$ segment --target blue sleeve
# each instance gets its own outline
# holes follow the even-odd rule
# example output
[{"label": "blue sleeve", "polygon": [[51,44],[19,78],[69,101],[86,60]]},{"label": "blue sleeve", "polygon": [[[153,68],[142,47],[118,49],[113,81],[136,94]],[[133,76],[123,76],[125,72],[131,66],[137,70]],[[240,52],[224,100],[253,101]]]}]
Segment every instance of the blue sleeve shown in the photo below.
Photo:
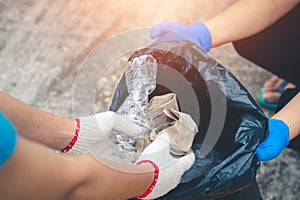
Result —
[{"label": "blue sleeve", "polygon": [[6,118],[2,112],[0,112],[0,169],[1,169],[3,164],[12,156],[16,147],[17,139],[17,134],[11,122]]}]

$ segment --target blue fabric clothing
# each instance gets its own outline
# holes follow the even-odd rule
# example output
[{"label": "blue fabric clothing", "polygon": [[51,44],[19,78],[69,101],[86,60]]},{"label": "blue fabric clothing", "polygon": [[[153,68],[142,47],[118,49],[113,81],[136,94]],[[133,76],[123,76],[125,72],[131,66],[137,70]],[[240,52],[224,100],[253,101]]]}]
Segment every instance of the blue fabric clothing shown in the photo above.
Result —
[{"label": "blue fabric clothing", "polygon": [[11,122],[8,120],[2,112],[0,112],[0,169],[1,169],[3,165],[13,154],[16,147],[17,141],[17,134],[15,129]]}]

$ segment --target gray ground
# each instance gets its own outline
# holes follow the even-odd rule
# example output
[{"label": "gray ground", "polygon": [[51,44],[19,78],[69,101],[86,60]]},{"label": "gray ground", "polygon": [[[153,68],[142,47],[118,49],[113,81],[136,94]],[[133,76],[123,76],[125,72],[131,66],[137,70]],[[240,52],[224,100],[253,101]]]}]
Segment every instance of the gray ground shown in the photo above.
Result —
[{"label": "gray ground", "polygon": [[[199,1],[195,0],[187,1],[188,4],[181,0],[172,1],[162,0],[144,1],[132,0],[114,1],[104,0],[100,1],[60,0],[25,0],[21,1],[9,0],[0,0],[0,89],[31,105],[53,113],[68,117],[72,117],[76,115],[90,114],[93,110],[100,111],[107,109],[115,82],[117,81],[120,70],[116,68],[109,68],[101,78],[86,74],[80,70],[82,61],[95,46],[113,35],[143,27],[150,27],[154,22],[169,21],[176,21],[184,23],[189,23],[207,18],[215,14],[235,0]],[[272,200],[282,199],[287,200],[298,199],[298,193],[300,185],[300,175],[298,171],[300,167],[299,154],[290,150],[285,150],[277,159],[262,164],[257,175],[260,188],[264,199]],[[237,55],[231,44],[212,49],[210,55],[222,64],[230,69],[233,73],[246,87],[255,98],[263,82],[272,75]],[[106,46],[99,57],[91,58],[106,66],[106,60],[119,52],[134,48],[135,40],[140,40],[142,46],[147,40],[148,35],[143,38],[129,37],[125,40],[116,41]],[[121,54],[121,58],[113,58],[113,65],[122,66],[128,55]],[[89,88],[95,89],[95,85],[88,86],[99,81],[95,101],[89,92]],[[91,66],[91,70],[95,70],[96,75],[100,66]],[[267,116],[272,115],[272,111],[264,109]],[[74,107],[72,110],[72,98]]]}]

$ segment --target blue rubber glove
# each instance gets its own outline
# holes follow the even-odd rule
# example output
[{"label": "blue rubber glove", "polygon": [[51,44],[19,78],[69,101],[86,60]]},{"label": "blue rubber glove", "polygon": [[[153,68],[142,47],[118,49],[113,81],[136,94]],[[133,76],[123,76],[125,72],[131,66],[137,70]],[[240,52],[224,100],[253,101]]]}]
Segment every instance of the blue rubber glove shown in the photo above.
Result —
[{"label": "blue rubber glove", "polygon": [[268,121],[268,125],[269,133],[265,140],[260,144],[256,150],[256,153],[259,159],[259,160],[264,161],[271,160],[277,157],[286,146],[288,146],[289,142],[289,129],[287,125],[281,120],[273,119],[269,119]]},{"label": "blue rubber glove", "polygon": [[153,25],[152,29],[151,30],[151,38],[154,39],[158,38],[154,43],[173,41],[189,40],[196,43],[199,46],[207,52],[211,49],[212,41],[211,35],[209,30],[203,23],[199,22],[194,23],[190,25],[185,25],[173,22],[168,22],[164,23],[160,23]]}]

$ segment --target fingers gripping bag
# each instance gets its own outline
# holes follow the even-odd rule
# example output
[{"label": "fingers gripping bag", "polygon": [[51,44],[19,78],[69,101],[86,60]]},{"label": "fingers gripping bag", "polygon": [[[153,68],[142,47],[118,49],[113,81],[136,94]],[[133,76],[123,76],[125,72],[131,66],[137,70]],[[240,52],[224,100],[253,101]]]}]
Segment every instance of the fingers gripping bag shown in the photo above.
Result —
[{"label": "fingers gripping bag", "polygon": [[[198,132],[195,137],[193,142],[192,149],[195,154],[196,159],[194,164],[183,176],[179,185],[174,189],[164,196],[159,198],[163,200],[172,199],[210,199],[219,198],[249,187],[255,179],[256,173],[260,163],[255,154],[255,150],[265,137],[267,133],[267,118],[246,89],[234,76],[230,71],[218,63],[201,49],[191,42],[185,41],[175,41],[155,44],[143,49],[138,50],[131,55],[129,61],[139,56],[150,55],[157,61],[156,87],[149,95],[149,100],[155,96],[171,93],[175,93],[180,111],[189,114],[198,126]],[[110,106],[110,110],[117,111],[125,100],[128,95],[125,76],[123,75],[116,86]]]}]

